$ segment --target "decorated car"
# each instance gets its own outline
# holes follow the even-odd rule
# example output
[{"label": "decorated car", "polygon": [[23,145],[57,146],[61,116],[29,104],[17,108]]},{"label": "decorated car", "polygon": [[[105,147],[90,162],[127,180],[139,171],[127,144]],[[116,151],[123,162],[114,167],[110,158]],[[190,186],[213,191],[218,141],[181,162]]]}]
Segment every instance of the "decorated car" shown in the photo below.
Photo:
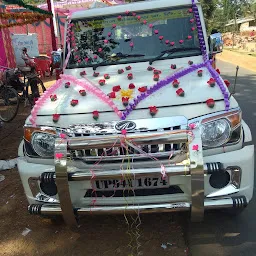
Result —
[{"label": "decorated car", "polygon": [[[75,12],[67,19],[65,57],[62,74],[59,80],[39,98],[24,126],[24,139],[20,146],[18,168],[29,204],[29,213],[52,217],[60,214],[69,225],[76,225],[79,215],[117,213],[190,211],[192,221],[202,221],[206,209],[227,209],[237,213],[247,205],[253,196],[254,150],[250,129],[242,118],[242,112],[237,102],[228,89],[229,82],[222,79],[219,70],[213,69],[211,57],[216,53],[208,43],[201,5],[197,0],[154,0]],[[215,41],[221,42],[220,35],[215,35]]]}]

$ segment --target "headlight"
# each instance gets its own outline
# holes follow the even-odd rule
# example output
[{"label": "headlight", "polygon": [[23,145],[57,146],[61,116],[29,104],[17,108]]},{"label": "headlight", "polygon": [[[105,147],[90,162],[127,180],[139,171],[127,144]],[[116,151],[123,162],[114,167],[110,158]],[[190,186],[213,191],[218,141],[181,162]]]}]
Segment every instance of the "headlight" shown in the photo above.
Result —
[{"label": "headlight", "polygon": [[231,132],[231,126],[228,120],[224,119],[220,119],[218,120],[203,124],[200,127],[203,147],[211,147],[211,148],[220,146],[224,144],[229,140]]},{"label": "headlight", "polygon": [[34,150],[39,156],[46,157],[53,157],[54,155],[55,140],[56,136],[52,134],[48,133],[40,132],[35,132],[34,134],[33,132],[31,143]]},{"label": "headlight", "polygon": [[189,122],[192,123],[196,122],[200,123],[200,128],[203,148],[214,148],[226,145],[238,143],[241,139],[242,129],[241,123],[242,119],[242,113],[240,109],[235,110],[228,112],[217,113],[213,115],[194,119]]},{"label": "headlight", "polygon": [[54,146],[56,137],[57,137],[55,129],[40,127],[35,128],[31,127],[24,127],[24,134],[25,146],[26,152],[29,156],[34,157],[52,158],[54,155]]}]

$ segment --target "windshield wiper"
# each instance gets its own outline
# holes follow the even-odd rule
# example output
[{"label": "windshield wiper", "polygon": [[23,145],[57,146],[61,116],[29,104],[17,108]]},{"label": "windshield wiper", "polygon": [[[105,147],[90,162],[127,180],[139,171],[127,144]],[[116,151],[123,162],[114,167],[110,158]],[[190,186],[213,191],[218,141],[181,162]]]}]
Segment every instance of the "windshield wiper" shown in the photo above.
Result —
[{"label": "windshield wiper", "polygon": [[120,52],[118,53],[117,53],[113,56],[110,57],[115,58],[120,58],[124,59],[125,58],[140,57],[144,57],[146,55],[142,54],[124,54]]},{"label": "windshield wiper", "polygon": [[110,60],[105,60],[100,63],[98,63],[92,66],[94,71],[100,66],[102,66],[106,64],[108,64],[106,63]]},{"label": "windshield wiper", "polygon": [[169,56],[174,53],[179,52],[185,51],[196,50],[200,50],[200,48],[196,47],[189,47],[185,48],[175,48],[166,50],[161,52],[162,53],[153,59],[149,61],[149,65],[152,65],[153,62],[158,60],[162,58],[166,53],[169,53],[168,57]]},{"label": "windshield wiper", "polygon": [[93,69],[94,71],[100,66],[106,65],[109,61],[113,61],[113,59],[117,58],[122,59],[136,57],[143,57],[146,55],[142,54],[129,54],[117,53],[108,57],[110,59],[102,61],[101,63],[96,63],[98,64],[93,65]]}]

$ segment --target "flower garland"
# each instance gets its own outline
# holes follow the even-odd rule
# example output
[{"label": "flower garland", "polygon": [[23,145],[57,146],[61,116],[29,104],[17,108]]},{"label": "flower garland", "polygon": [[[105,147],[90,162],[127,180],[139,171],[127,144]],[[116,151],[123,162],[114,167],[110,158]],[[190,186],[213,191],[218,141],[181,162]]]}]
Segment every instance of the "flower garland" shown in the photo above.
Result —
[{"label": "flower garland", "polygon": [[207,54],[205,41],[200,18],[198,9],[196,3],[195,5],[195,0],[192,0],[192,10],[194,14],[195,19],[198,33],[198,37],[201,50],[201,51],[203,55],[203,59],[205,63],[208,59],[209,59]]},{"label": "flower garland", "polygon": [[21,20],[18,22],[14,22],[7,24],[0,24],[0,29],[3,28],[13,27],[16,26],[20,26],[28,24],[32,24],[39,21],[43,21],[48,18],[52,16],[49,15],[36,13],[0,13],[0,19],[4,19],[6,20],[10,19]]},{"label": "flower garland", "polygon": [[171,83],[175,80],[177,80],[182,77],[198,69],[206,66],[206,63],[200,63],[202,64],[191,65],[190,67],[180,71],[158,82],[154,85],[149,88],[144,92],[143,92],[134,99],[133,102],[129,103],[128,107],[126,109],[122,114],[122,120],[125,120],[129,114],[133,111],[140,102],[145,99],[152,94]]},{"label": "flower garland", "polygon": [[48,11],[41,9],[35,6],[29,5],[25,3],[21,0],[5,0],[6,3],[11,4],[12,4],[24,7],[26,9],[30,10],[34,12],[38,12],[38,13],[52,16],[52,13]]}]

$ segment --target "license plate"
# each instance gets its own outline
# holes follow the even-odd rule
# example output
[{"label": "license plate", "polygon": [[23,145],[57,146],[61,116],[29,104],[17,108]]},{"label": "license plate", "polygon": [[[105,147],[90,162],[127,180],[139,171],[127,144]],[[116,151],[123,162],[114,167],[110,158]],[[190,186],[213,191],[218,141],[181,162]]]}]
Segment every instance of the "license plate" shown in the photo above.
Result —
[{"label": "license plate", "polygon": [[170,186],[168,181],[168,177],[167,179],[162,179],[162,177],[142,177],[135,179],[115,180],[117,179],[101,180],[97,180],[93,181],[94,187],[94,189],[98,191],[105,190],[115,190],[132,189],[130,188],[137,189],[148,189],[161,188],[168,187]]}]

